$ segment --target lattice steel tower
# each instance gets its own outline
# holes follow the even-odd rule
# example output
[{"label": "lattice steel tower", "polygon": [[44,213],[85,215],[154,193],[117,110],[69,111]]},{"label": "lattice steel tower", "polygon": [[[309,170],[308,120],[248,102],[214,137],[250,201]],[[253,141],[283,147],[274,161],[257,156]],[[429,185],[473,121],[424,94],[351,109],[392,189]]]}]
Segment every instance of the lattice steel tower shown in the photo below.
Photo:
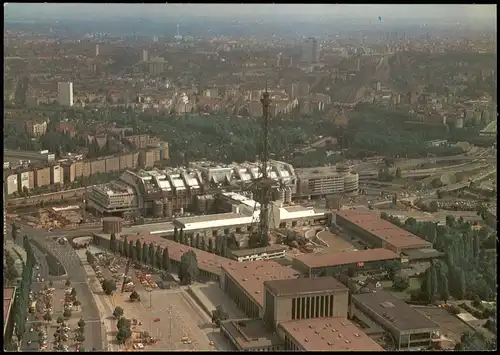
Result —
[{"label": "lattice steel tower", "polygon": [[261,100],[263,112],[261,149],[260,160],[260,169],[261,175],[256,182],[256,194],[257,200],[260,204],[259,225],[258,233],[259,233],[261,246],[268,246],[268,242],[270,225],[269,226],[271,197],[274,186],[276,182],[268,176],[269,150],[269,108],[271,100],[266,86],[266,90],[263,94]]}]

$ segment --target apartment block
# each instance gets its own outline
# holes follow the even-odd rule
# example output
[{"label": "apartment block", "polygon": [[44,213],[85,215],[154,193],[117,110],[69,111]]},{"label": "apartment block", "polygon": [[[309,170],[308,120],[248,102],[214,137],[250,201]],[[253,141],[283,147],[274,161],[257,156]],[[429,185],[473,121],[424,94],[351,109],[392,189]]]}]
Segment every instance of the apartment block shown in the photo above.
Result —
[{"label": "apartment block", "polygon": [[58,103],[62,106],[73,106],[73,83],[69,82],[59,82],[58,85]]},{"label": "apartment block", "polygon": [[51,167],[47,167],[43,168],[40,168],[36,170],[35,171],[35,187],[39,188],[40,187],[47,186],[51,184]]},{"label": "apartment block", "polygon": [[84,164],[86,162],[82,161],[78,161],[71,164],[74,165],[75,169],[75,179],[76,179],[83,176]]},{"label": "apartment block", "polygon": [[29,120],[28,122],[27,120],[25,127],[27,135],[31,137],[40,137],[44,135],[46,133],[47,129],[47,122],[44,120]]},{"label": "apartment block", "polygon": [[161,150],[160,155],[161,160],[168,160],[169,158],[169,146],[167,142],[161,142],[160,145]]},{"label": "apartment block", "polygon": [[[154,150],[144,150],[140,152],[139,153],[139,166],[142,168],[149,168],[154,166],[156,151],[157,150],[152,149]],[[159,149],[158,151],[158,157],[159,155]]]},{"label": "apartment block", "polygon": [[139,135],[134,135],[126,137],[124,138],[127,140],[137,148],[140,149],[146,148],[146,147],[150,142],[150,136],[147,134],[143,134]]},{"label": "apartment block", "polygon": [[90,162],[90,170],[92,175],[100,173],[105,173],[106,171],[106,160],[104,159],[97,159],[99,160],[94,160]]},{"label": "apartment block", "polygon": [[18,178],[17,174],[13,174],[9,176],[8,176],[6,180],[5,193],[8,195],[19,192],[18,191]]},{"label": "apartment block", "polygon": [[135,152],[131,154],[132,156],[132,169],[136,169],[139,168],[139,152]]},{"label": "apartment block", "polygon": [[28,190],[34,187],[33,180],[33,172],[31,171],[27,171],[23,172],[19,172],[17,175],[18,186],[18,190],[19,192],[23,192],[24,190],[29,189]]},{"label": "apartment block", "polygon": [[134,154],[132,153],[128,153],[120,156],[119,157],[119,162],[120,170],[133,169],[136,164],[134,164]]},{"label": "apartment block", "polygon": [[113,172],[120,171],[120,157],[116,156],[112,156],[114,157],[107,157],[105,160],[105,168],[106,172]]},{"label": "apartment block", "polygon": [[63,180],[65,184],[71,183],[74,182],[77,176],[76,173],[76,162],[71,162],[73,163],[67,163],[62,166],[64,179]]},{"label": "apartment block", "polygon": [[60,184],[64,182],[64,177],[63,168],[59,165],[55,165],[50,167],[51,179],[51,184]]},{"label": "apartment block", "polygon": [[82,162],[82,175],[80,176],[87,178],[91,175],[91,162],[87,160]]}]

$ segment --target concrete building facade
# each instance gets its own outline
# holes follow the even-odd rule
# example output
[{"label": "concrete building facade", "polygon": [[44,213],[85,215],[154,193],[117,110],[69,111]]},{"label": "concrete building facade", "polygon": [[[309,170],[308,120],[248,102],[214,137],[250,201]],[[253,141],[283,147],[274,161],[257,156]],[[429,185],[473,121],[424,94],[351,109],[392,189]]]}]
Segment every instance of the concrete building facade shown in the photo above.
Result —
[{"label": "concrete building facade", "polygon": [[348,193],[355,193],[358,191],[359,183],[359,178],[357,173],[351,172],[349,167],[342,165],[337,165],[335,168],[331,167],[321,167],[296,169],[298,179],[297,188],[297,197],[313,197],[326,196],[331,194]]},{"label": "concrete building facade", "polygon": [[34,171],[35,173],[35,186],[36,188],[50,185],[51,183],[51,167],[46,167],[44,168],[40,168]]},{"label": "concrete building facade", "polygon": [[59,105],[64,106],[69,106],[69,107],[73,106],[73,83],[71,82],[59,82],[58,85],[58,101]]}]

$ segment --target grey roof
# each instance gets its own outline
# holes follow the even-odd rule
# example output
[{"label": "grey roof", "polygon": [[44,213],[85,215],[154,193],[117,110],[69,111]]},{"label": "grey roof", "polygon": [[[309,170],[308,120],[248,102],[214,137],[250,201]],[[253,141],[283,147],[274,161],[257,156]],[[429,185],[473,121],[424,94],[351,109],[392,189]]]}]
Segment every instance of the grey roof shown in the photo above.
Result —
[{"label": "grey roof", "polygon": [[438,325],[432,321],[402,300],[385,291],[378,291],[374,293],[358,294],[352,296],[352,301],[361,305],[370,310],[374,313],[385,319],[385,322],[400,331],[406,331],[420,329],[439,329]]}]

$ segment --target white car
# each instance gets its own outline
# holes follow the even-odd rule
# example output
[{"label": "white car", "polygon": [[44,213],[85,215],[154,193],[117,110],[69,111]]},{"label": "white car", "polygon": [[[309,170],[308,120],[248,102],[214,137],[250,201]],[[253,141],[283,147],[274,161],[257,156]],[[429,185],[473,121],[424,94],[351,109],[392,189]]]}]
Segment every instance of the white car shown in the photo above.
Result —
[{"label": "white car", "polygon": [[39,265],[36,265],[35,269],[38,270],[40,269]]},{"label": "white car", "polygon": [[35,330],[32,328],[31,327],[29,331],[32,332]]}]

